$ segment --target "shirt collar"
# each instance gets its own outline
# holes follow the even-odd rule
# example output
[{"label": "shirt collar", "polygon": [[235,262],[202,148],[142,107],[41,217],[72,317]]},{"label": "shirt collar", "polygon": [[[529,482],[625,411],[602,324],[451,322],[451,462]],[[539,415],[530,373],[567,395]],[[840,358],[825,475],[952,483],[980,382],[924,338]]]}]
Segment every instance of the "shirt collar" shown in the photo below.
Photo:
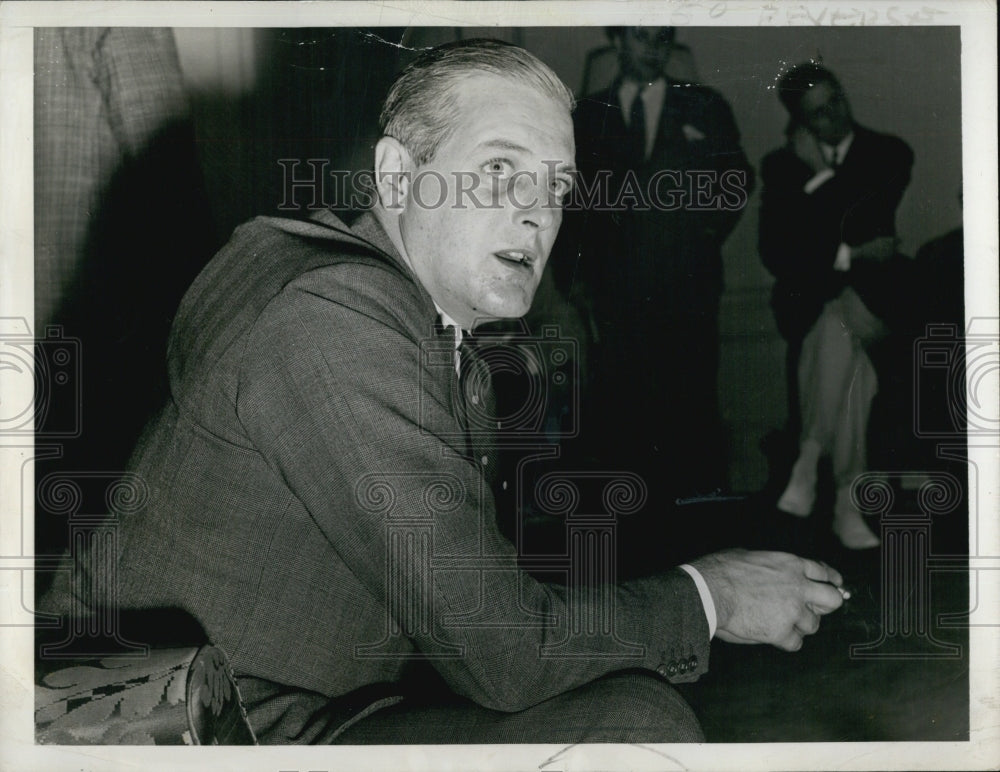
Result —
[{"label": "shirt collar", "polygon": [[618,92],[619,100],[623,107],[630,105],[632,101],[639,92],[641,86],[644,100],[648,103],[649,99],[655,97],[659,97],[661,101],[666,91],[666,83],[665,78],[660,77],[653,81],[648,83],[642,83],[629,79],[623,79],[619,87]]},{"label": "shirt collar", "polygon": [[854,131],[852,130],[835,146],[823,143],[824,152],[828,161],[834,165],[838,165],[842,164],[849,150],[854,138]]},{"label": "shirt collar", "polygon": [[452,319],[435,301],[434,304],[440,319],[442,327],[446,329],[450,327],[454,329],[455,346],[458,347],[462,342],[464,335],[464,331],[459,324]]}]

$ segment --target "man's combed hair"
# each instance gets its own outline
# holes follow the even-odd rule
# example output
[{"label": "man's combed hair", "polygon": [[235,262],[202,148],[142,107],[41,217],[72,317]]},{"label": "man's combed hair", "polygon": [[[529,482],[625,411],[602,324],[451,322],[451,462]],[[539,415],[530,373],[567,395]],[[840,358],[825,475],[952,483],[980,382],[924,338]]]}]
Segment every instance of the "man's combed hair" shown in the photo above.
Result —
[{"label": "man's combed hair", "polygon": [[390,88],[380,115],[380,127],[383,135],[395,138],[405,147],[418,165],[432,160],[439,147],[448,137],[458,122],[459,114],[455,85],[473,75],[487,73],[535,88],[544,95],[565,105],[568,112],[574,108],[573,94],[549,67],[524,49],[501,41],[486,39],[471,39],[443,45],[426,51],[404,69]]},{"label": "man's combed hair", "polygon": [[806,92],[816,84],[824,82],[830,84],[837,93],[842,93],[842,88],[837,78],[830,70],[815,62],[808,62],[794,67],[782,75],[778,83],[778,98],[791,115],[797,115],[802,98]]}]

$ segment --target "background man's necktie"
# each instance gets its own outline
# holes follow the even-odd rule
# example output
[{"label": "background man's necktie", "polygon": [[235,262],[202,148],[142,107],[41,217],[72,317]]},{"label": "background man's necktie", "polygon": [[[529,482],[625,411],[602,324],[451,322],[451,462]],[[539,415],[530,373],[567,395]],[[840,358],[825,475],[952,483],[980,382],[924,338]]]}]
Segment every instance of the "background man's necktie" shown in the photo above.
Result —
[{"label": "background man's necktie", "polygon": [[839,151],[837,147],[823,144],[822,149],[826,160],[830,168],[835,171],[838,170],[841,165],[843,160],[840,156]]},{"label": "background man's necktie", "polygon": [[643,94],[644,89],[640,88],[632,102],[629,115],[628,134],[628,146],[630,158],[640,164],[645,161],[646,151],[646,121]]}]

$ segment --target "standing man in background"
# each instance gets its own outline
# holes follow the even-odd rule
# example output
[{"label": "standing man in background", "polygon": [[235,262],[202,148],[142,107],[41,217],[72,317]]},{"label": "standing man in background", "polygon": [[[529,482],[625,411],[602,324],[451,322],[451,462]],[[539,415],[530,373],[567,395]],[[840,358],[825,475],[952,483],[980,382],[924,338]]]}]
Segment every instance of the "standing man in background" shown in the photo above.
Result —
[{"label": "standing man in background", "polygon": [[718,409],[718,318],[722,281],[721,246],[737,222],[753,184],[753,172],[740,145],[739,134],[729,106],[717,92],[699,85],[674,80],[666,74],[676,35],[673,27],[614,27],[606,32],[618,52],[619,74],[610,87],[580,100],[575,117],[583,210],[569,225],[560,249],[580,261],[569,296],[582,297],[593,318],[598,343],[593,400],[602,418],[592,417],[583,430],[594,432],[593,421],[599,420],[597,444],[620,464],[625,458],[638,470],[666,480],[669,497],[713,490],[725,484],[724,443]]}]

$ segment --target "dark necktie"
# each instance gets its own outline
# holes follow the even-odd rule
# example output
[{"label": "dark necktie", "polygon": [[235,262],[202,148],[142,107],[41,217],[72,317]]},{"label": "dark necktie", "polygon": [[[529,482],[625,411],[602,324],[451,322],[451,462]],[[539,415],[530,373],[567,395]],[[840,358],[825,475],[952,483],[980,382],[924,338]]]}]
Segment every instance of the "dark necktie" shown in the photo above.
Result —
[{"label": "dark necktie", "polygon": [[826,146],[826,153],[829,166],[832,170],[837,171],[841,165],[843,160],[839,156],[839,152],[837,146]]},{"label": "dark necktie", "polygon": [[640,88],[632,102],[629,115],[628,136],[628,143],[629,157],[637,164],[644,164],[646,152],[646,121],[643,94],[644,89]]},{"label": "dark necktie", "polygon": [[496,425],[495,406],[490,369],[477,340],[470,333],[465,333],[458,347],[459,365],[459,376],[458,381],[464,422],[470,449],[474,448],[484,441],[492,438]]},{"label": "dark necktie", "polygon": [[462,393],[462,398],[465,403],[465,412],[469,419],[470,428],[473,432],[490,428],[487,412],[492,406],[492,383],[489,366],[484,359],[477,340],[469,332],[462,335],[462,342],[458,344],[458,380]]}]

